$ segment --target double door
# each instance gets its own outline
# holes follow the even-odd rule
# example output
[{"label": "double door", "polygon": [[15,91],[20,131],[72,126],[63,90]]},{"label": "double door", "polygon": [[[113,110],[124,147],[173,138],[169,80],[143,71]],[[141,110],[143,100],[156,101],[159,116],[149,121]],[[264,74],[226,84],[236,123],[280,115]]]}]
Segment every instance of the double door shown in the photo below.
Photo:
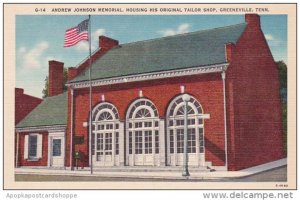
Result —
[{"label": "double door", "polygon": [[[179,127],[174,130],[170,130],[170,165],[174,166],[182,166],[184,161],[184,129],[183,127]],[[199,148],[199,138],[198,140],[199,135],[196,130],[195,128],[188,128],[187,143],[187,153],[188,151],[187,157],[188,161],[188,165],[193,166],[199,166],[200,158],[201,156],[197,148]]]},{"label": "double door", "polygon": [[135,165],[153,165],[154,163],[154,135],[152,130],[138,130],[140,131],[135,131],[135,152],[134,161]]},{"label": "double door", "polygon": [[104,132],[96,133],[96,156],[96,164],[100,166],[112,166],[114,165],[113,152],[113,132],[105,131]]}]

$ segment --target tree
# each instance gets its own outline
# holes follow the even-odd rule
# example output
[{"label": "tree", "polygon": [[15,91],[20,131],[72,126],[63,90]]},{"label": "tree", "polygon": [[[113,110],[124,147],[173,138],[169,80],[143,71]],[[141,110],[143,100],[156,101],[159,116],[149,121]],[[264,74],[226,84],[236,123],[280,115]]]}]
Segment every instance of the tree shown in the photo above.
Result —
[{"label": "tree", "polygon": [[280,89],[285,88],[287,88],[287,65],[283,62],[285,61],[280,61],[276,62],[276,63],[278,67],[279,73]]},{"label": "tree", "polygon": [[[42,91],[43,95],[43,99],[44,98],[48,97],[48,86],[49,88],[48,81],[48,77],[47,75],[44,81],[45,81],[44,89]],[[64,68],[63,75],[64,73],[63,82],[63,91],[66,91],[67,89],[66,83],[67,81],[68,73],[66,68]]]},{"label": "tree", "polygon": [[284,146],[285,154],[287,151],[287,65],[283,62],[285,61],[279,61],[277,62],[276,63],[278,68],[278,72],[280,85],[281,105],[282,111],[282,120],[284,136]]}]

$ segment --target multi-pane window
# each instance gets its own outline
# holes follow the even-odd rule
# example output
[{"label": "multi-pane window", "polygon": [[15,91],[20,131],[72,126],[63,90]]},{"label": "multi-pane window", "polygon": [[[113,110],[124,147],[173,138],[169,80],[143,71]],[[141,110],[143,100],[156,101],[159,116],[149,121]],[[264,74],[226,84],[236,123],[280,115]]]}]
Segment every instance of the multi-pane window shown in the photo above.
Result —
[{"label": "multi-pane window", "polygon": [[99,150],[103,150],[103,134],[97,134],[97,148],[98,152]]},{"label": "multi-pane window", "polygon": [[144,122],[144,127],[152,127],[152,122],[151,121],[149,122]]},{"label": "multi-pane window", "polygon": [[101,120],[112,120],[113,118],[111,114],[109,112],[105,111],[106,112],[101,112],[101,114],[100,114],[98,119]]},{"label": "multi-pane window", "polygon": [[28,141],[29,149],[28,147],[29,151],[28,152],[29,158],[36,158],[37,156],[37,135],[29,135]]},{"label": "multi-pane window", "polygon": [[[170,150],[168,151],[172,154],[177,153],[183,153],[184,143],[184,127],[185,103],[182,98],[182,96],[177,96],[170,104],[167,113],[167,121],[168,141]],[[204,153],[204,141],[203,118],[203,111],[201,106],[199,102],[192,96],[190,100],[187,104],[187,116],[188,114],[187,121],[188,130],[187,139],[187,149],[188,153],[196,153],[198,147],[199,149],[199,153]],[[174,148],[176,143],[176,149]],[[199,138],[197,142],[197,137]]]},{"label": "multi-pane window", "polygon": [[141,131],[136,131],[135,134],[135,154],[142,154],[143,152],[143,132]]},{"label": "multi-pane window", "polygon": [[53,144],[52,155],[55,156],[61,156],[61,139],[54,139],[52,140]]},{"label": "multi-pane window", "polygon": [[118,119],[119,117],[117,110],[112,104],[108,103],[104,102],[106,103],[102,103],[95,107],[95,108],[92,113],[92,120],[94,121],[98,121],[109,120]]},{"label": "multi-pane window", "polygon": [[[119,153],[119,117],[116,107],[109,103],[105,102],[101,103],[95,107],[92,113],[93,124],[92,135],[92,154],[94,155],[96,154],[97,161],[101,161],[105,159],[100,156],[109,156],[113,154],[118,155]],[[113,146],[115,150],[113,153]]]},{"label": "multi-pane window", "polygon": [[92,155],[96,154],[95,153],[95,135],[93,132],[92,137],[92,141],[91,141],[92,143],[91,147],[92,145]]},{"label": "multi-pane window", "polygon": [[176,135],[177,141],[177,153],[182,153],[185,151],[183,150],[184,144],[184,130],[182,129],[178,129],[176,130],[177,134],[176,133],[177,137]]},{"label": "multi-pane window", "polygon": [[196,141],[195,128],[190,128],[189,130],[188,128],[187,142],[188,146],[187,147],[187,152],[190,153],[196,153]]},{"label": "multi-pane window", "polygon": [[174,153],[174,137],[173,130],[170,130],[170,153]]},{"label": "multi-pane window", "polygon": [[199,152],[202,153],[204,152],[204,141],[203,128],[199,128],[199,141],[200,143],[199,148]]},{"label": "multi-pane window", "polygon": [[143,122],[136,122],[135,124],[135,128],[142,128],[143,124]]},{"label": "multi-pane window", "polygon": [[[158,113],[156,108],[153,103],[146,99],[140,99],[136,101],[135,101],[130,108],[129,113],[128,119],[137,118],[150,117],[154,117],[152,116],[153,114],[149,111],[153,111],[154,112],[154,116],[158,116]],[[139,108],[139,109],[136,113],[137,108]],[[135,113],[135,116],[132,115]]]},{"label": "multi-pane window", "polygon": [[188,119],[187,124],[190,125],[194,125],[195,123],[195,119]]},{"label": "multi-pane window", "polygon": [[149,117],[151,117],[151,114],[149,110],[145,108],[141,108],[143,109],[139,109],[137,113],[135,115],[136,118]]},{"label": "multi-pane window", "polygon": [[111,155],[112,153],[112,133],[105,133],[105,155]]},{"label": "multi-pane window", "polygon": [[146,131],[144,132],[144,136],[145,142],[144,140],[145,146],[145,154],[151,154],[152,152],[152,131]]},{"label": "multi-pane window", "polygon": [[113,129],[113,124],[111,122],[110,124],[106,124],[106,130],[111,129]]},{"label": "multi-pane window", "polygon": [[155,133],[155,153],[159,153],[159,131],[156,130]]},{"label": "multi-pane window", "polygon": [[129,135],[129,154],[132,154],[132,141],[133,143],[132,138],[132,133],[130,130]]},{"label": "multi-pane window", "polygon": [[[158,113],[156,108],[150,100],[144,99],[140,99],[136,101],[129,107],[127,115],[127,127],[129,154],[135,153],[136,154],[146,154],[159,153],[159,122]],[[133,137],[134,139],[134,145],[135,149],[133,149]]]},{"label": "multi-pane window", "polygon": [[183,126],[184,124],[184,120],[182,119],[180,120],[176,120],[176,126]]},{"label": "multi-pane window", "polygon": [[116,132],[115,135],[116,138],[115,139],[116,144],[115,147],[115,151],[116,153],[114,154],[119,155],[119,132]]}]

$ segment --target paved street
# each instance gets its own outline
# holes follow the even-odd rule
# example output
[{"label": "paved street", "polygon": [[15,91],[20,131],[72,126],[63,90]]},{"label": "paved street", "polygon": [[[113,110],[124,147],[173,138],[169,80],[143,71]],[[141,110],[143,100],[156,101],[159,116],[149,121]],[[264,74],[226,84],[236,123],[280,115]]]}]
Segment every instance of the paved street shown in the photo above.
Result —
[{"label": "paved street", "polygon": [[229,181],[244,182],[264,182],[281,181],[286,181],[287,179],[287,166],[282,167],[278,168],[271,170],[270,170],[260,173],[245,177],[232,179]]},{"label": "paved street", "polygon": [[176,182],[213,182],[257,182],[286,181],[287,177],[287,166],[282,167],[267,171],[257,174],[245,177],[239,178],[214,179],[208,180],[190,180],[158,179],[153,179],[145,178],[141,179],[135,178],[116,178],[106,177],[84,176],[77,176],[63,175],[65,176],[59,175],[29,175],[21,174],[15,175],[16,181],[56,181],[54,182],[61,181],[116,181],[137,182],[135,181],[144,182],[169,182],[167,181]]}]

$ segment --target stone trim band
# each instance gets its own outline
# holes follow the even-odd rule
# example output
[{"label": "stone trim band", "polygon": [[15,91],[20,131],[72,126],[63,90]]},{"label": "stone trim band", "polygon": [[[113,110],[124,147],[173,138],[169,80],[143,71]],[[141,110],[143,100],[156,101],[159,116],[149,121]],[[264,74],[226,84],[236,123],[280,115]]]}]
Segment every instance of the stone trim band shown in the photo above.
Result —
[{"label": "stone trim band", "polygon": [[[173,70],[158,72],[149,73],[143,74],[133,75],[118,77],[99,80],[92,80],[91,82],[92,86],[99,86],[115,84],[130,82],[141,81],[157,79],[174,77],[191,75],[200,74],[219,72],[225,71],[227,68],[229,64],[228,63],[224,63],[222,64],[218,64],[214,65],[197,67],[185,69]],[[85,88],[89,87],[89,81],[85,81],[81,82],[79,82],[69,83],[65,85],[70,86],[73,88]]]}]

